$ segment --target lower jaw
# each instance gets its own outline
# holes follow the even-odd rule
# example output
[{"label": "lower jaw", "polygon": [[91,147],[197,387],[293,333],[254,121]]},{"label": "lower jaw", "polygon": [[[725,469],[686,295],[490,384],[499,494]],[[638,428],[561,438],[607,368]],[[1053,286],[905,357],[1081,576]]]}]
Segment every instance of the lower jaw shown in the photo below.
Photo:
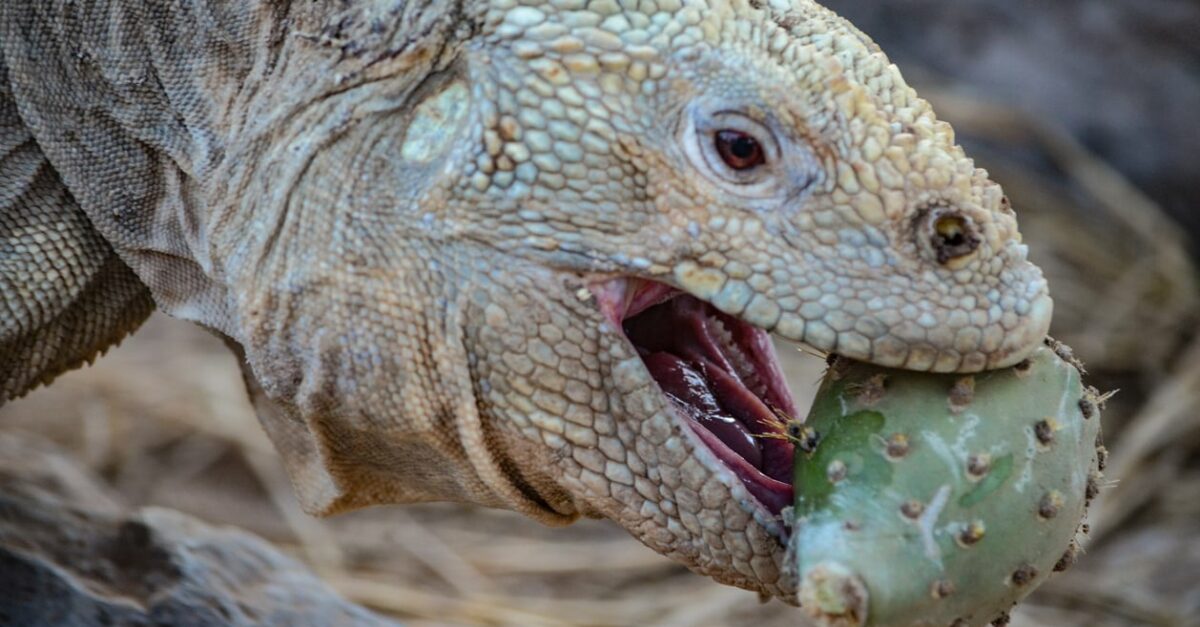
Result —
[{"label": "lower jaw", "polygon": [[736,477],[755,500],[773,516],[779,516],[784,508],[792,505],[794,501],[794,492],[791,484],[764,475],[758,470],[738,458],[730,459],[728,455],[723,455],[717,451],[725,445],[714,434],[693,422],[683,419],[706,447],[717,456],[719,461]]},{"label": "lower jaw", "polygon": [[696,435],[693,445],[705,447],[716,459],[720,467],[714,468],[729,484],[740,484],[767,515],[777,516],[794,501],[791,478],[793,448],[784,435],[786,424],[796,412],[768,333],[718,311],[709,304],[656,283],[628,280],[623,290],[614,290],[620,300],[614,304],[613,291],[602,296],[601,306],[625,333],[681,423]]}]

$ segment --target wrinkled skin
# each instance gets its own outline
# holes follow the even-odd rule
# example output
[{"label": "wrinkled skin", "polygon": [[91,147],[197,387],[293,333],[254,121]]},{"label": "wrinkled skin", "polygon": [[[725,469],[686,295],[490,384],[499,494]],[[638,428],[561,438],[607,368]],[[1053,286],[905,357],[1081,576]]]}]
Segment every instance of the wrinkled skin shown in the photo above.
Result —
[{"label": "wrinkled skin", "polygon": [[[532,9],[507,1],[418,4],[381,0],[323,6],[246,3],[168,11],[129,0],[87,3],[16,1],[0,6],[0,35],[13,98],[24,125],[94,228],[169,314],[199,323],[226,337],[241,356],[261,420],[283,456],[305,508],[321,515],[376,503],[454,500],[512,509],[551,524],[567,524],[581,515],[610,517],[650,547],[718,580],[795,602],[795,582],[781,568],[785,529],[681,423],[597,294],[610,278],[639,277],[669,284],[778,336],[874,363],[917,370],[973,371],[1016,363],[1038,345],[1052,310],[1040,272],[1029,264],[1008,202],[864,34],[812,2],[656,1],[622,13],[614,0],[563,0]],[[768,161],[751,172],[733,171],[713,152],[712,133],[728,127],[759,141]],[[0,363],[7,396],[53,376],[61,366],[36,369]],[[100,346],[130,331],[146,311],[112,315],[92,330]],[[52,269],[64,264],[69,252],[40,258]],[[1,341],[31,341],[21,330]]]}]

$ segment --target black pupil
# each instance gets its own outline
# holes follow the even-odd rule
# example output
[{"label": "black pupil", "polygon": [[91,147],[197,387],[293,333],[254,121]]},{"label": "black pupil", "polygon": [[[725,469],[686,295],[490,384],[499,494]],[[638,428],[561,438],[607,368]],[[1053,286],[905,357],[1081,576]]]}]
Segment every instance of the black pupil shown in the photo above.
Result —
[{"label": "black pupil", "polygon": [[732,153],[737,157],[743,159],[748,159],[754,156],[757,146],[757,142],[750,138],[745,136],[741,136],[733,141],[731,148]]}]

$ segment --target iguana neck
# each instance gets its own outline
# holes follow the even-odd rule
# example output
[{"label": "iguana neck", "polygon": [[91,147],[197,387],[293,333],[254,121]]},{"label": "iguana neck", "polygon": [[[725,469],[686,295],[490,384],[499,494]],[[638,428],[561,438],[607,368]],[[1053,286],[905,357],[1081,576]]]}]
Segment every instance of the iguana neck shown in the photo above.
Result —
[{"label": "iguana neck", "polygon": [[215,231],[236,229],[250,197],[258,204],[287,199],[296,174],[322,143],[345,128],[348,119],[329,117],[350,100],[368,101],[371,82],[404,85],[445,60],[447,45],[471,34],[460,3],[382,1],[358,3],[348,9],[332,3],[240,2],[200,2],[172,8],[133,0],[81,3],[56,0],[47,2],[17,1],[0,7],[3,53],[9,66],[13,96],[26,125],[98,232],[151,290],[159,309],[241,340],[231,307],[226,256],[213,242]]}]

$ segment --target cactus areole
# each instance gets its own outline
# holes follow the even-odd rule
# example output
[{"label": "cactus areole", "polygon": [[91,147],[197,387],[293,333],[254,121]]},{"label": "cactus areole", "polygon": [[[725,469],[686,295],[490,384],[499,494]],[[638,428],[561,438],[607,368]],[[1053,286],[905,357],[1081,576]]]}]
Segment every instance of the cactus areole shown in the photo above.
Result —
[{"label": "cactus areole", "polygon": [[787,568],[795,569],[802,606],[820,625],[977,625],[1004,618],[1008,610],[1056,571],[1071,564],[1088,499],[1095,494],[1102,454],[1097,393],[1082,385],[1079,368],[1065,348],[1050,341],[1019,366],[968,377],[905,372],[834,358],[805,425],[821,436],[809,454],[797,449],[794,468],[795,506]]}]

